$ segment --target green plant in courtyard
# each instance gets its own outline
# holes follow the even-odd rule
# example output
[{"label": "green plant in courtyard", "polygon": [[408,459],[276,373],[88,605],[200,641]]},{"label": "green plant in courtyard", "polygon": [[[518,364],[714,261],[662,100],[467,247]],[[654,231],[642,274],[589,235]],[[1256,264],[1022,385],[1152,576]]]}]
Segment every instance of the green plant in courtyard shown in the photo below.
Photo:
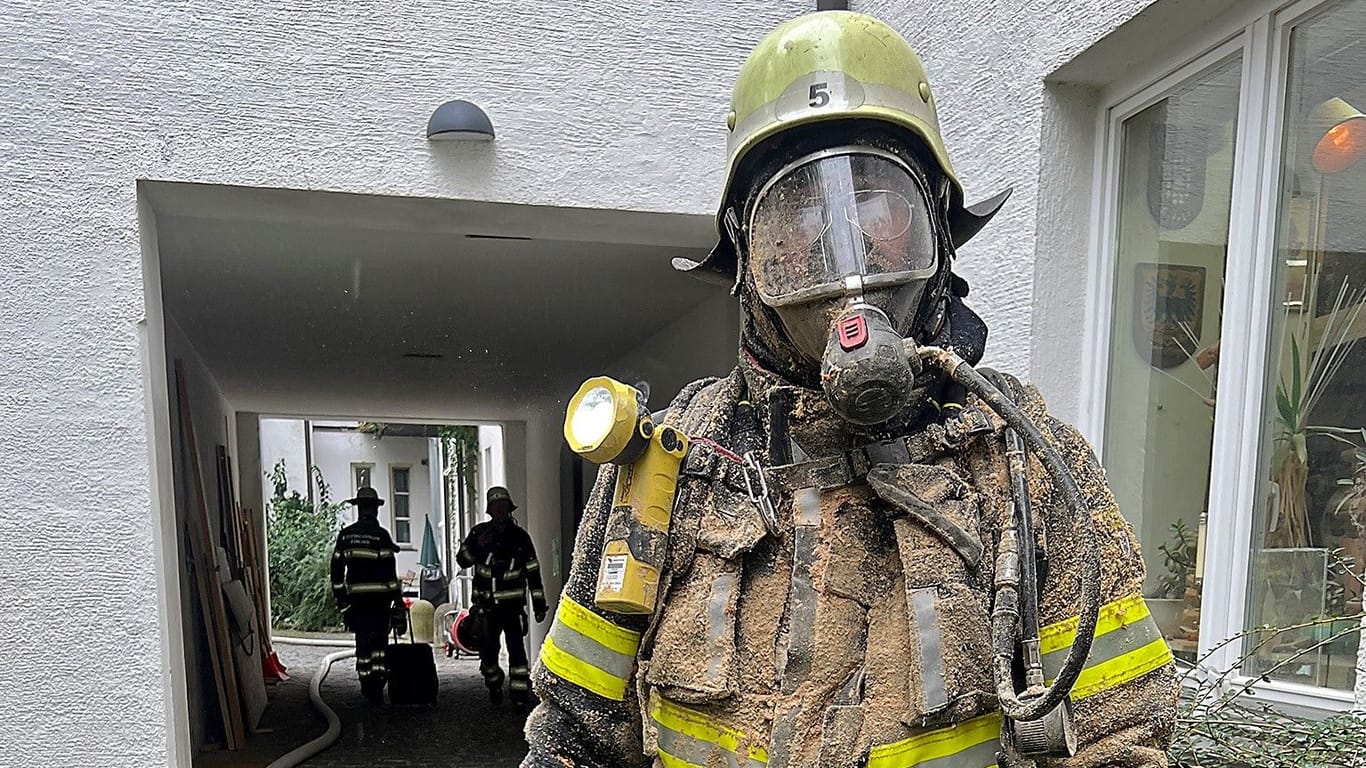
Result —
[{"label": "green plant in courtyard", "polygon": [[268,475],[273,491],[267,519],[267,525],[272,624],[277,627],[313,631],[341,626],[342,618],[336,607],[331,591],[330,561],[343,505],[330,503],[328,486],[317,467],[310,468],[318,491],[316,504],[287,487],[285,462],[281,459]]},{"label": "green plant in courtyard", "polygon": [[[1327,647],[1348,643],[1362,632],[1361,615],[1336,618],[1323,618],[1281,627],[1258,627],[1220,643],[1194,666],[1183,670],[1183,693],[1169,755],[1172,765],[1182,768],[1301,768],[1362,765],[1361,745],[1366,744],[1366,717],[1353,713],[1338,714],[1317,721],[1289,714],[1258,698],[1253,686],[1283,671],[1292,670]],[[1280,658],[1253,677],[1242,677],[1250,661],[1269,647],[1283,644],[1286,636],[1299,637],[1307,634],[1315,640]],[[1241,657],[1222,673],[1205,666],[1212,656],[1228,646],[1241,647]]]},{"label": "green plant in courtyard", "polygon": [[1169,598],[1179,598],[1183,596],[1190,576],[1194,571],[1197,549],[1197,544],[1194,532],[1179,518],[1170,526],[1171,534],[1169,540],[1158,547],[1163,556],[1166,572],[1161,581],[1161,593],[1158,597]]}]

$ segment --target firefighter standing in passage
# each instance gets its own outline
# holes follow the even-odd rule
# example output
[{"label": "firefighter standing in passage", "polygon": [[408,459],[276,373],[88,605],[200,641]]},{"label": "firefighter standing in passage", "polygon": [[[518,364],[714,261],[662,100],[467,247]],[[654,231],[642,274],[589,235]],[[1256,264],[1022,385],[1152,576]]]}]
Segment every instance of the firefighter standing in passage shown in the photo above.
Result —
[{"label": "firefighter standing in passage", "polygon": [[331,588],[347,627],[356,634],[356,665],[363,694],[370,702],[381,703],[387,678],[386,653],[388,633],[403,609],[401,585],[396,572],[396,554],[399,548],[378,521],[379,508],[384,502],[372,487],[362,487],[347,503],[357,506],[358,521],[340,530],[331,558]]},{"label": "firefighter standing in passage", "polygon": [[[1144,563],[1090,448],[1076,431],[1052,418],[1035,389],[971,369],[985,349],[986,325],[964,304],[968,285],[951,270],[956,251],[1004,204],[1005,194],[969,208],[940,137],[935,101],[918,56],[895,31],[872,17],[824,11],[787,22],[759,43],[742,68],[731,101],[728,173],[718,218],[719,244],[703,262],[675,260],[678,268],[731,286],[742,309],[741,362],[727,378],[690,384],[676,399],[662,422],[690,438],[665,543],[638,527],[624,535],[613,517],[613,487],[630,468],[605,465],[584,515],[571,572],[533,678],[542,702],[528,722],[528,766],[703,766],[973,768],[995,765],[1165,766],[1177,691],[1171,655],[1141,597]],[[603,609],[604,544],[624,540],[639,559],[659,561],[658,602],[646,616]]]},{"label": "firefighter standing in passage", "polygon": [[512,701],[518,705],[530,702],[529,664],[523,639],[528,631],[526,608],[528,587],[537,623],[545,620],[547,606],[539,564],[530,536],[517,525],[511,514],[517,508],[505,487],[491,487],[487,493],[487,513],[492,519],[473,527],[457,553],[457,561],[461,568],[474,568],[472,615],[478,618],[481,628],[480,648],[481,670],[492,701],[500,704],[503,694],[504,674],[499,663],[501,638],[506,637],[509,660],[508,685]]}]

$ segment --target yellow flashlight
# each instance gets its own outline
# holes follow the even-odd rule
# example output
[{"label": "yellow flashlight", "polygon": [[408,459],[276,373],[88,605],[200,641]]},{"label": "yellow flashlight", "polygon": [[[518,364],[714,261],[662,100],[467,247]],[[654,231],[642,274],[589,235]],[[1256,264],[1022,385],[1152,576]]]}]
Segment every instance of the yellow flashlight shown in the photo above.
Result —
[{"label": "yellow flashlight", "polygon": [[624,614],[649,614],[654,612],[681,462],[687,451],[687,437],[670,426],[656,428],[637,389],[605,376],[588,379],[570,401],[563,430],[572,451],[597,464],[610,463],[620,465],[606,529],[595,598],[598,608]]}]

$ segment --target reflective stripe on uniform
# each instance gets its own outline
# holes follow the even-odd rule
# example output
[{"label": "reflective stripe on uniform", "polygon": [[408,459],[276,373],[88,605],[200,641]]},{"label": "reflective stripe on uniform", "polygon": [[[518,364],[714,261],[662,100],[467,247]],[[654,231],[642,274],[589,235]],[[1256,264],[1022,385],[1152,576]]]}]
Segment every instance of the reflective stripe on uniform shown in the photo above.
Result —
[{"label": "reflective stripe on uniform", "polygon": [[480,577],[491,578],[493,575],[493,569],[487,565],[479,564],[475,566],[475,574]]},{"label": "reflective stripe on uniform", "polygon": [[510,589],[500,590],[494,593],[493,596],[495,601],[520,600],[525,596],[525,588],[515,589]]},{"label": "reflective stripe on uniform", "polygon": [[990,713],[951,726],[922,733],[895,743],[875,747],[870,751],[867,768],[990,768],[997,765],[996,754],[1000,747],[999,742],[1002,720],[999,713]]},{"label": "reflective stripe on uniform", "polygon": [[[1086,664],[1072,691],[1072,700],[1082,699],[1136,679],[1170,662],[1172,656],[1141,596],[1133,595],[1103,605],[1099,612],[1095,636]],[[872,748],[867,768],[948,768],[987,767],[996,765],[995,754],[999,748],[1000,713],[991,713],[945,728],[918,734],[902,741]],[[1075,639],[1079,616],[1042,627],[1040,634],[1045,671],[1050,684],[1062,665]]]},{"label": "reflective stripe on uniform", "polygon": [[605,698],[620,701],[624,699],[627,683],[632,673],[641,634],[618,626],[575,602],[566,595],[561,598],[555,620],[541,647],[540,660],[547,670],[564,680]]},{"label": "reflective stripe on uniform", "polygon": [[534,559],[527,562],[525,566],[526,572],[531,573],[538,572],[540,569],[539,561]]},{"label": "reflective stripe on uniform", "polygon": [[[1104,605],[1100,610],[1093,642],[1083,670],[1072,690],[1072,699],[1081,699],[1136,679],[1171,662],[1172,655],[1141,595],[1131,595]],[[1074,617],[1044,627],[1040,632],[1041,646],[1046,676],[1050,683],[1060,669],[1074,641],[1079,618]]]},{"label": "reflective stripe on uniform", "polygon": [[343,558],[350,560],[377,560],[389,558],[393,558],[394,554],[391,550],[384,549],[364,548],[349,548],[342,551]]},{"label": "reflective stripe on uniform", "polygon": [[716,765],[724,765],[730,768],[754,768],[767,765],[768,759],[766,750],[758,746],[742,732],[724,725],[701,713],[663,699],[654,691],[650,691],[650,715],[658,731],[658,756],[666,768],[705,768]]},{"label": "reflective stripe on uniform", "polygon": [[377,583],[348,584],[347,589],[348,593],[353,594],[363,594],[380,593],[397,591],[401,588],[399,582],[395,581],[388,581],[390,582]]},{"label": "reflective stripe on uniform", "polygon": [[511,569],[505,572],[501,578],[506,581],[511,581],[521,579],[523,572],[519,567],[518,569]]}]

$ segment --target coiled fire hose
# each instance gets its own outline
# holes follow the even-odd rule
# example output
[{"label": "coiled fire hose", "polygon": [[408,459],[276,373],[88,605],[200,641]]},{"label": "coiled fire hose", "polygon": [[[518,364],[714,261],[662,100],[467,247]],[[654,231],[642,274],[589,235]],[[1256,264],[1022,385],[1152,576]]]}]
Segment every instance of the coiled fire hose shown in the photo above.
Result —
[{"label": "coiled fire hose", "polygon": [[354,644],[345,641],[276,637],[272,643],[324,647],[340,647],[344,649],[327,655],[321,662],[310,683],[309,695],[314,708],[327,720],[328,728],[323,734],[296,748],[270,763],[266,768],[294,768],[330,747],[340,737],[341,731],[340,717],[322,700],[321,685],[335,663],[355,656]]},{"label": "coiled fire hose", "polygon": [[[1011,488],[1016,524],[1003,530],[996,582],[997,592],[992,614],[994,673],[1000,706],[1006,717],[1018,721],[1035,721],[1044,718],[1065,701],[1082,670],[1091,647],[1100,607],[1100,567],[1096,535],[1091,517],[1075,478],[1062,455],[1051,445],[1018,405],[954,352],[938,347],[918,347],[907,339],[907,353],[944,371],[951,379],[977,396],[1003,419],[1041,463],[1071,515],[1073,524],[1083,541],[1081,558],[1082,605],[1074,642],[1052,685],[1043,686],[1041,674],[1020,694],[1015,691],[1012,664],[1016,653],[1017,625],[1021,618],[1020,594],[1022,585],[1028,594],[1037,591],[1037,582],[1021,585],[1019,547],[1029,547],[1027,570],[1033,573],[1033,539],[1019,541],[1020,533],[1029,533],[1029,522],[1021,526],[1018,520],[1029,512],[1019,508],[1027,492],[1021,484]],[[1031,594],[1025,601],[1027,610],[1033,612],[1034,634],[1037,641],[1037,603]],[[1018,484],[1023,478],[1023,462],[1017,477],[1012,466],[1012,479]]]}]

